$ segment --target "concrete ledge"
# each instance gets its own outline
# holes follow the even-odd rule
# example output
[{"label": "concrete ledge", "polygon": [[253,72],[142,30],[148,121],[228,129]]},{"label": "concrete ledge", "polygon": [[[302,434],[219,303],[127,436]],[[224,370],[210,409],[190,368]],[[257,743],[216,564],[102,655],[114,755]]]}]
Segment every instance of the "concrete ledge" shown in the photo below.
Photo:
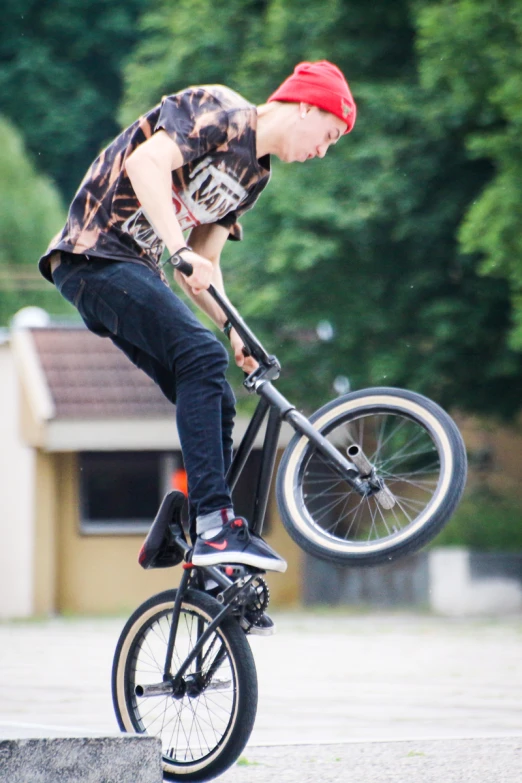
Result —
[{"label": "concrete ledge", "polygon": [[161,765],[161,744],[158,738],[135,735],[123,735],[119,737],[65,738],[0,740],[0,783],[86,783],[161,783],[163,779]]},{"label": "concrete ledge", "polygon": [[439,548],[431,551],[429,563],[431,592],[430,599],[431,608],[436,612],[448,616],[461,616],[517,613],[522,611],[522,553],[492,553],[470,551],[464,548],[454,548]]}]

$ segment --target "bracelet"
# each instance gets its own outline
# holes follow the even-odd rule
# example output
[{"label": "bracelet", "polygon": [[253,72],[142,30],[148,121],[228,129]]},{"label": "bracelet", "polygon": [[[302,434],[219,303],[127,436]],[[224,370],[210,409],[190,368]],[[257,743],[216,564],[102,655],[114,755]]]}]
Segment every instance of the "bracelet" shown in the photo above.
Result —
[{"label": "bracelet", "polygon": [[223,327],[223,331],[227,338],[230,339],[230,333],[233,327],[232,323],[228,318]]},{"label": "bracelet", "polygon": [[183,246],[174,253],[163,262],[160,266],[162,267],[169,263],[173,266],[174,269],[178,268],[183,259],[181,255],[183,252],[188,251],[192,252],[192,248],[189,246]]}]

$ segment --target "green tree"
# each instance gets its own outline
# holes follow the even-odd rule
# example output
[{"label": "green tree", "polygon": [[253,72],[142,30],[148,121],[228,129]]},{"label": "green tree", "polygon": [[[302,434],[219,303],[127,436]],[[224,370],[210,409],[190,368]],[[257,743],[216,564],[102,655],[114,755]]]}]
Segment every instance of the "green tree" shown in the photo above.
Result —
[{"label": "green tree", "polygon": [[492,3],[487,0],[460,0],[456,2],[440,2],[423,9],[419,16],[419,46],[423,84],[436,98],[436,120],[450,133],[459,127],[465,135],[465,142],[470,158],[479,162],[489,161],[492,174],[482,192],[468,206],[459,233],[463,252],[480,254],[482,273],[507,280],[510,286],[513,311],[510,341],[513,348],[522,349],[522,223],[520,206],[522,202],[522,5],[516,0]]},{"label": "green tree", "polygon": [[35,263],[44,250],[51,236],[59,230],[65,218],[60,196],[55,186],[45,177],[38,175],[25,150],[22,139],[12,124],[0,117],[0,324],[5,326],[17,310],[27,305],[38,305],[54,313],[70,312],[70,308],[54,288],[39,275]]},{"label": "green tree", "polygon": [[9,117],[24,135],[28,149],[40,169],[55,179],[67,200],[73,195],[86,170],[103,145],[120,131],[115,116],[121,95],[121,64],[139,35],[135,24],[138,13],[147,5],[141,0],[114,0],[109,3],[101,0],[3,0],[0,40],[0,112]]},{"label": "green tree", "polygon": [[[312,161],[303,166],[284,166],[274,161],[274,179],[255,210],[245,218],[246,242],[229,248],[225,265],[229,293],[284,362],[283,389],[310,407],[330,396],[336,376],[348,376],[353,387],[374,384],[404,385],[426,392],[446,406],[459,405],[469,410],[512,414],[521,404],[514,390],[522,378],[522,359],[507,343],[510,321],[508,286],[504,279],[484,280],[477,272],[475,258],[460,254],[456,237],[464,212],[492,175],[489,160],[470,160],[465,147],[466,129],[459,124],[451,129],[440,125],[432,92],[419,84],[415,36],[416,14],[426,3],[380,1],[370,5],[336,0],[269,0],[265,2],[156,0],[142,20],[143,38],[128,64],[122,116],[127,122],[166,93],[196,82],[223,81],[255,102],[262,102],[300,59],[331,59],[347,73],[360,111],[355,130],[321,161]],[[320,341],[316,328],[320,321],[331,322],[334,335],[329,342]],[[220,18],[223,22],[205,25],[204,20]]]}]

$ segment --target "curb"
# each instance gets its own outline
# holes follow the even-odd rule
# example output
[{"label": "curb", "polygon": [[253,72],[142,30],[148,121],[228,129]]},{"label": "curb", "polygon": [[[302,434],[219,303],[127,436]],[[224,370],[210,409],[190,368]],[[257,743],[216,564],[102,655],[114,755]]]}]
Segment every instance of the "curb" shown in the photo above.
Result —
[{"label": "curb", "polygon": [[161,744],[159,738],[137,735],[124,735],[113,737],[25,739],[0,740],[0,783],[57,783],[106,783],[162,783]]}]

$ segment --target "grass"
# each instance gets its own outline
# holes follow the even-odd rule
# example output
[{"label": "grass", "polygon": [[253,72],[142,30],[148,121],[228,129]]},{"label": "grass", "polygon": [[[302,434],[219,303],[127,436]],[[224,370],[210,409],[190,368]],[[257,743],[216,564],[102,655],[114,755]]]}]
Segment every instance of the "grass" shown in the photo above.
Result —
[{"label": "grass", "polygon": [[241,756],[236,763],[236,765],[242,767],[246,767],[263,766],[260,762],[252,761],[248,760],[245,756]]}]

